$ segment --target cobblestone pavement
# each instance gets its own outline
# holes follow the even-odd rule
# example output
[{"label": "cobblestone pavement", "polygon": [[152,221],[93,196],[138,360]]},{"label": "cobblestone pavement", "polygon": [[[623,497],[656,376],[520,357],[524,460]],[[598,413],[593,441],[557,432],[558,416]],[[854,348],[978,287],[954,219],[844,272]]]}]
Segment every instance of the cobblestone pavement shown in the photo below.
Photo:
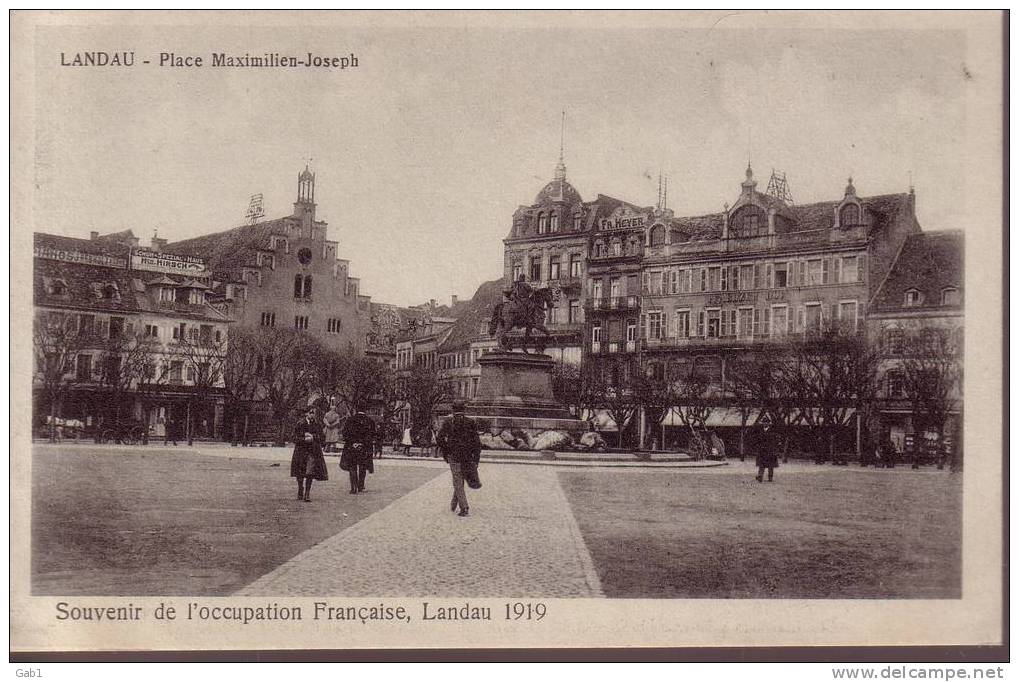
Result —
[{"label": "cobblestone pavement", "polygon": [[237,593],[243,596],[430,596],[506,598],[525,597],[603,597],[600,582],[554,468],[490,466],[482,465],[480,472],[484,488],[469,491],[470,517],[462,518],[448,510],[452,491],[448,470],[372,516],[305,551]]}]

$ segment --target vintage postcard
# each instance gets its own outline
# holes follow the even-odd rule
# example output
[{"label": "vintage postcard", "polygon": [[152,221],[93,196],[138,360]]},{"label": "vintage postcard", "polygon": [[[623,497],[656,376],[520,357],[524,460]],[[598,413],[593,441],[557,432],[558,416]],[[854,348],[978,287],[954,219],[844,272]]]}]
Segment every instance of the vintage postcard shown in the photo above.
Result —
[{"label": "vintage postcard", "polygon": [[973,646],[1003,643],[1002,317],[1004,24],[999,12],[23,12],[12,13],[11,642],[12,652],[618,647]]}]

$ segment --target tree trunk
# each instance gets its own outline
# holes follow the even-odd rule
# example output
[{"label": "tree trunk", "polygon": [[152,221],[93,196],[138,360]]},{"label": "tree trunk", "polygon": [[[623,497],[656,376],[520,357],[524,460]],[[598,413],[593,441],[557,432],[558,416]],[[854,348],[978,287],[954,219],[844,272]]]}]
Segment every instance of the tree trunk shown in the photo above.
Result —
[{"label": "tree trunk", "polygon": [[745,436],[746,426],[745,421],[740,429],[739,438],[739,450],[740,462],[745,461]]}]

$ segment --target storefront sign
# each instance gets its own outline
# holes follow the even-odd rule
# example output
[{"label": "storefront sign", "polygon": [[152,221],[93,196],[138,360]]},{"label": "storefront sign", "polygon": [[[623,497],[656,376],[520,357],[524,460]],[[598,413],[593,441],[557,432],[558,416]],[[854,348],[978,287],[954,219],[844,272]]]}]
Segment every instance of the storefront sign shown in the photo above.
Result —
[{"label": "storefront sign", "polygon": [[772,302],[782,302],[786,300],[786,292],[783,290],[768,290],[765,295],[767,301]]},{"label": "storefront sign", "polygon": [[133,269],[153,271],[174,274],[184,274],[198,276],[204,276],[206,268],[204,260],[196,257],[165,253],[161,253],[145,250],[137,250],[132,253],[131,264]]},{"label": "storefront sign", "polygon": [[126,259],[107,255],[86,253],[74,250],[61,249],[45,246],[35,246],[34,251],[34,257],[43,259],[116,268],[126,268],[127,264]]},{"label": "storefront sign", "polygon": [[601,219],[599,222],[599,229],[604,230],[627,228],[643,228],[645,225],[645,216],[642,215],[624,214],[620,216]]},{"label": "storefront sign", "polygon": [[738,304],[744,303],[749,304],[756,303],[757,297],[757,292],[735,291],[712,294],[708,295],[707,305]]}]

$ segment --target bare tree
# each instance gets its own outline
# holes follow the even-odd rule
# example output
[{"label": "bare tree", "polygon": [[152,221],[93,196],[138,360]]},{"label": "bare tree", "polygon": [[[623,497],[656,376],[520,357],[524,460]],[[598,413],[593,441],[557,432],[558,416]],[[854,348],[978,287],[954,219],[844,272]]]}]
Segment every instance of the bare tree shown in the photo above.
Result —
[{"label": "bare tree", "polygon": [[91,330],[79,330],[76,318],[62,313],[49,311],[38,314],[34,321],[33,332],[34,378],[45,396],[49,412],[49,435],[51,442],[56,438],[56,420],[62,417],[63,401],[76,382],[75,370],[78,353],[88,345],[91,337]]},{"label": "bare tree", "polygon": [[419,438],[431,428],[434,410],[439,403],[449,398],[448,390],[439,379],[437,371],[433,368],[428,368],[420,364],[414,364],[409,376],[405,379],[404,389],[410,406],[412,430],[419,435]]},{"label": "bare tree", "polygon": [[635,364],[627,364],[617,361],[610,364],[603,364],[591,370],[585,383],[586,402],[594,409],[603,409],[616,424],[618,431],[618,446],[623,447],[627,430],[632,430],[634,419],[641,405],[641,398],[634,385],[639,379],[639,370]]},{"label": "bare tree", "polygon": [[910,400],[914,417],[917,423],[916,431],[932,431],[938,435],[938,443],[942,442],[946,422],[955,403],[953,395],[961,379],[960,357],[959,350],[944,330],[934,329],[925,329],[907,339],[904,347],[909,349],[907,357],[902,360],[900,366],[905,391]]},{"label": "bare tree", "polygon": [[675,410],[683,424],[690,431],[691,443],[690,452],[697,458],[704,456],[710,451],[710,446],[706,443],[702,434],[706,422],[712,411],[712,407],[707,401],[711,383],[710,378],[691,369],[689,373],[681,374],[672,378],[672,389],[675,395],[676,405]]},{"label": "bare tree", "polygon": [[847,426],[855,411],[862,409],[876,397],[878,356],[864,335],[849,330],[835,323],[828,322],[790,342],[790,361],[784,364],[784,379],[789,395],[799,401],[800,415],[813,432],[818,443],[818,460],[822,460],[824,450],[831,459],[836,457],[836,437],[840,428]]},{"label": "bare tree", "polygon": [[410,398],[405,389],[404,383],[399,381],[395,373],[387,364],[379,365],[379,384],[377,400],[380,407],[381,419],[381,425],[384,439],[390,436],[388,430],[394,422],[396,417],[409,403]]},{"label": "bare tree", "polygon": [[787,457],[788,429],[798,418],[799,410],[786,379],[789,374],[785,365],[790,359],[788,345],[784,344],[727,362],[727,378],[731,392],[741,415],[740,458],[745,459],[744,442],[744,431],[755,407],[760,410],[755,423],[763,421],[771,424],[771,433],[782,438],[783,452]]},{"label": "bare tree", "polygon": [[[105,396],[102,402],[107,408],[107,416],[111,419],[107,424],[107,430],[116,441],[120,442],[128,430],[124,419],[123,410],[130,396],[137,395],[136,390],[139,384],[149,377],[161,354],[161,348],[155,340],[127,330],[119,331],[111,330],[108,338],[102,342],[98,361],[93,368],[93,375],[99,392]],[[142,439],[147,429],[147,424],[142,424]]]},{"label": "bare tree", "polygon": [[227,354],[227,341],[225,337],[215,338],[213,329],[211,325],[205,328],[190,327],[188,331],[170,344],[170,353],[181,360],[183,368],[192,384],[192,390],[188,393],[187,406],[186,433],[189,445],[193,444],[195,428],[196,405],[206,404],[217,389],[222,388],[224,368]]},{"label": "bare tree", "polygon": [[[674,388],[674,383],[665,366],[661,365],[655,367],[648,367],[646,371],[638,375],[633,383],[633,388],[644,411],[645,417],[649,425],[660,431],[663,422],[677,401],[677,397]],[[638,445],[643,449],[646,443],[642,442]]]},{"label": "bare tree", "polygon": [[226,409],[230,422],[230,439],[232,444],[242,443],[247,445],[249,441],[249,427],[251,407],[256,398],[259,387],[259,370],[261,346],[259,340],[261,331],[247,327],[233,327],[230,332],[228,342],[222,365],[223,385],[226,402]]},{"label": "bare tree", "polygon": [[265,328],[258,334],[260,363],[258,370],[260,392],[271,412],[276,429],[276,445],[284,445],[286,438],[288,421],[295,417],[295,412],[306,403],[311,391],[320,383],[319,378],[323,349],[320,344],[307,334],[296,330]]},{"label": "bare tree", "polygon": [[553,397],[561,404],[567,407],[574,416],[580,416],[584,400],[584,385],[581,374],[581,368],[574,364],[557,361],[553,367],[551,380]]}]

